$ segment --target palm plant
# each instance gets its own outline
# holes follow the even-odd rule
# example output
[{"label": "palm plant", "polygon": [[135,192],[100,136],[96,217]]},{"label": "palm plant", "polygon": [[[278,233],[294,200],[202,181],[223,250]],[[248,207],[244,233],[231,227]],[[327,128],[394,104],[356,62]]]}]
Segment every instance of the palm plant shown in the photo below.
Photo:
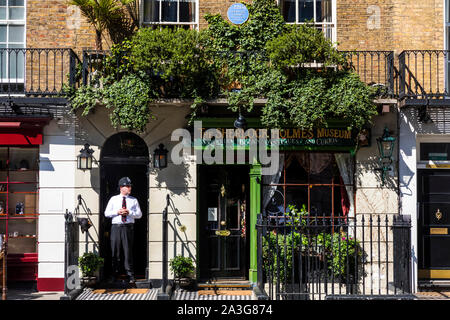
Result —
[{"label": "palm plant", "polygon": [[69,5],[76,5],[80,10],[82,14],[95,29],[96,37],[96,50],[103,50],[102,39],[102,35],[106,30],[114,44],[120,42],[131,35],[137,26],[137,9],[136,0],[68,0]]}]

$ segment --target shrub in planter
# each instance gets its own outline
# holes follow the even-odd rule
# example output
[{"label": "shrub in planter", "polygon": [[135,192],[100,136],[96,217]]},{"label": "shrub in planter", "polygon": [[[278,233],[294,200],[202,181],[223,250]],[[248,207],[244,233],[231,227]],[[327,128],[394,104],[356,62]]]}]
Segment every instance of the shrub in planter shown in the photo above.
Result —
[{"label": "shrub in planter", "polygon": [[188,287],[192,285],[192,276],[195,270],[195,265],[194,267],[193,260],[189,257],[177,256],[169,261],[169,266],[172,273],[174,274],[175,282],[178,286],[183,287]]},{"label": "shrub in planter", "polygon": [[104,259],[97,255],[97,254],[90,252],[85,252],[78,260],[78,264],[81,270],[83,278],[84,277],[94,277],[95,272],[101,267],[102,267],[104,263]]}]

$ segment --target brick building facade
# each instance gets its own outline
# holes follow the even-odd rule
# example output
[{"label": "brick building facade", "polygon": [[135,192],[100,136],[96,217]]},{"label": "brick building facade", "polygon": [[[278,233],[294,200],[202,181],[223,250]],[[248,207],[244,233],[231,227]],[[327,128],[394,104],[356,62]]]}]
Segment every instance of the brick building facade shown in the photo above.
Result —
[{"label": "brick building facade", "polygon": [[[329,4],[325,26],[331,30],[328,34],[337,44],[338,51],[363,51],[352,59],[362,79],[370,84],[380,84],[391,89],[390,95],[376,102],[383,111],[373,121],[371,146],[357,152],[354,158],[354,181],[355,195],[353,211],[354,215],[387,214],[390,218],[395,215],[410,215],[413,222],[412,236],[412,249],[413,289],[422,281],[450,279],[446,271],[438,271],[439,277],[429,275],[437,270],[447,270],[450,266],[419,266],[417,261],[419,244],[423,239],[419,231],[422,226],[417,224],[417,170],[428,165],[416,158],[417,136],[426,143],[435,139],[447,143],[448,128],[445,119],[445,104],[441,101],[433,111],[426,110],[435,121],[433,126],[417,120],[417,107],[430,106],[430,95],[420,98],[408,96],[414,86],[428,88],[432,92],[445,89],[447,85],[445,65],[448,59],[448,54],[433,55],[431,59],[425,59],[426,52],[408,54],[405,50],[446,50],[446,14],[450,9],[446,0],[321,0]],[[94,225],[100,229],[104,175],[102,148],[109,138],[125,131],[112,128],[108,121],[108,111],[103,108],[92,115],[78,118],[69,114],[67,105],[55,95],[67,81],[67,74],[71,72],[70,58],[76,59],[70,50],[64,53],[43,50],[31,56],[32,65],[25,66],[26,88],[36,87],[54,90],[46,107],[60,109],[42,125],[40,134],[43,139],[37,149],[39,160],[39,200],[36,206],[39,216],[36,278],[39,290],[62,290],[64,286],[64,211],[74,211],[80,194],[90,208]],[[170,193],[179,210],[179,216],[171,213],[170,218],[187,227],[186,243],[180,243],[175,233],[170,233],[170,252],[188,252],[195,256],[200,236],[198,211],[201,187],[198,167],[195,159],[189,158],[184,168],[169,163],[168,170],[158,173],[148,170],[148,180],[145,185],[148,191],[148,217],[143,251],[145,256],[142,272],[146,279],[160,280],[162,272],[161,235],[162,210],[165,206],[165,195]],[[95,32],[75,6],[68,6],[66,0],[26,0],[25,48],[70,48],[81,63],[83,58],[83,50],[95,48]],[[174,144],[167,138],[171,130],[185,127],[189,105],[170,102],[163,108],[155,105],[158,121],[149,125],[147,132],[138,137],[147,144],[150,154],[162,142],[170,149]],[[190,0],[189,5],[189,16],[183,24],[202,30],[208,26],[203,16],[207,13],[219,13],[226,18],[228,7],[237,1],[225,0]],[[393,165],[386,184],[381,183],[379,174],[374,168],[378,154],[375,138],[382,136],[385,125],[397,139]],[[76,156],[86,141],[92,146],[96,163],[90,172],[77,171]],[[154,17],[161,17],[161,11],[157,12],[141,3],[141,25],[158,25]],[[289,1],[277,0],[281,7],[307,5],[315,1],[293,0]],[[94,241],[80,239],[80,250],[95,250]],[[11,112],[8,108],[0,112],[0,122],[10,123]],[[17,100],[25,106],[39,104],[38,100]],[[255,269],[251,266],[246,279],[254,282]],[[297,22],[302,19],[301,15],[287,9]],[[43,99],[49,98],[40,91],[32,98]],[[103,42],[105,50],[111,45],[111,41],[104,37]],[[256,177],[257,168],[251,168],[250,179]],[[378,278],[393,276],[379,270]],[[440,100],[447,95],[447,91],[433,98]],[[4,97],[3,104],[7,107],[10,100]],[[43,81],[40,71],[48,73]],[[3,143],[3,148],[10,148],[7,143]],[[181,21],[166,23],[175,25]],[[419,79],[426,72],[427,76]]]}]

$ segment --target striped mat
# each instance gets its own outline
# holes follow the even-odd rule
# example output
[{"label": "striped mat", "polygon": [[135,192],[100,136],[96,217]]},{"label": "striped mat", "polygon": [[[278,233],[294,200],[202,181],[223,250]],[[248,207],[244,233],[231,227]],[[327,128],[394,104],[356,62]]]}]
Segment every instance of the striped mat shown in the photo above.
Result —
[{"label": "striped mat", "polygon": [[94,290],[91,288],[85,288],[75,300],[156,300],[158,289],[100,289]]},{"label": "striped mat", "polygon": [[243,291],[241,295],[234,293],[229,295],[223,294],[206,294],[205,291],[194,291],[176,290],[173,295],[172,300],[252,300],[252,295],[247,292],[248,291]]}]

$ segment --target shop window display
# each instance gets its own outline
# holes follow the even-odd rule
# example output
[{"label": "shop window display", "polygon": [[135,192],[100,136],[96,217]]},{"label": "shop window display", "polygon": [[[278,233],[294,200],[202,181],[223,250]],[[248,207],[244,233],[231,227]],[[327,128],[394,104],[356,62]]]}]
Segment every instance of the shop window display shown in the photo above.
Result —
[{"label": "shop window display", "polygon": [[17,147],[5,147],[0,149],[0,233],[3,238],[3,244],[7,249],[8,273],[8,281],[25,281],[36,280],[37,274],[37,235],[38,211],[38,159],[39,155],[38,148],[34,147],[19,148]]},{"label": "shop window display", "polygon": [[305,210],[310,217],[321,218],[345,218],[352,215],[354,205],[353,184],[353,160],[350,154],[317,152],[288,152],[280,154],[280,169],[274,176],[263,176],[263,212],[273,220],[277,215],[282,223],[284,215],[292,210]]}]

